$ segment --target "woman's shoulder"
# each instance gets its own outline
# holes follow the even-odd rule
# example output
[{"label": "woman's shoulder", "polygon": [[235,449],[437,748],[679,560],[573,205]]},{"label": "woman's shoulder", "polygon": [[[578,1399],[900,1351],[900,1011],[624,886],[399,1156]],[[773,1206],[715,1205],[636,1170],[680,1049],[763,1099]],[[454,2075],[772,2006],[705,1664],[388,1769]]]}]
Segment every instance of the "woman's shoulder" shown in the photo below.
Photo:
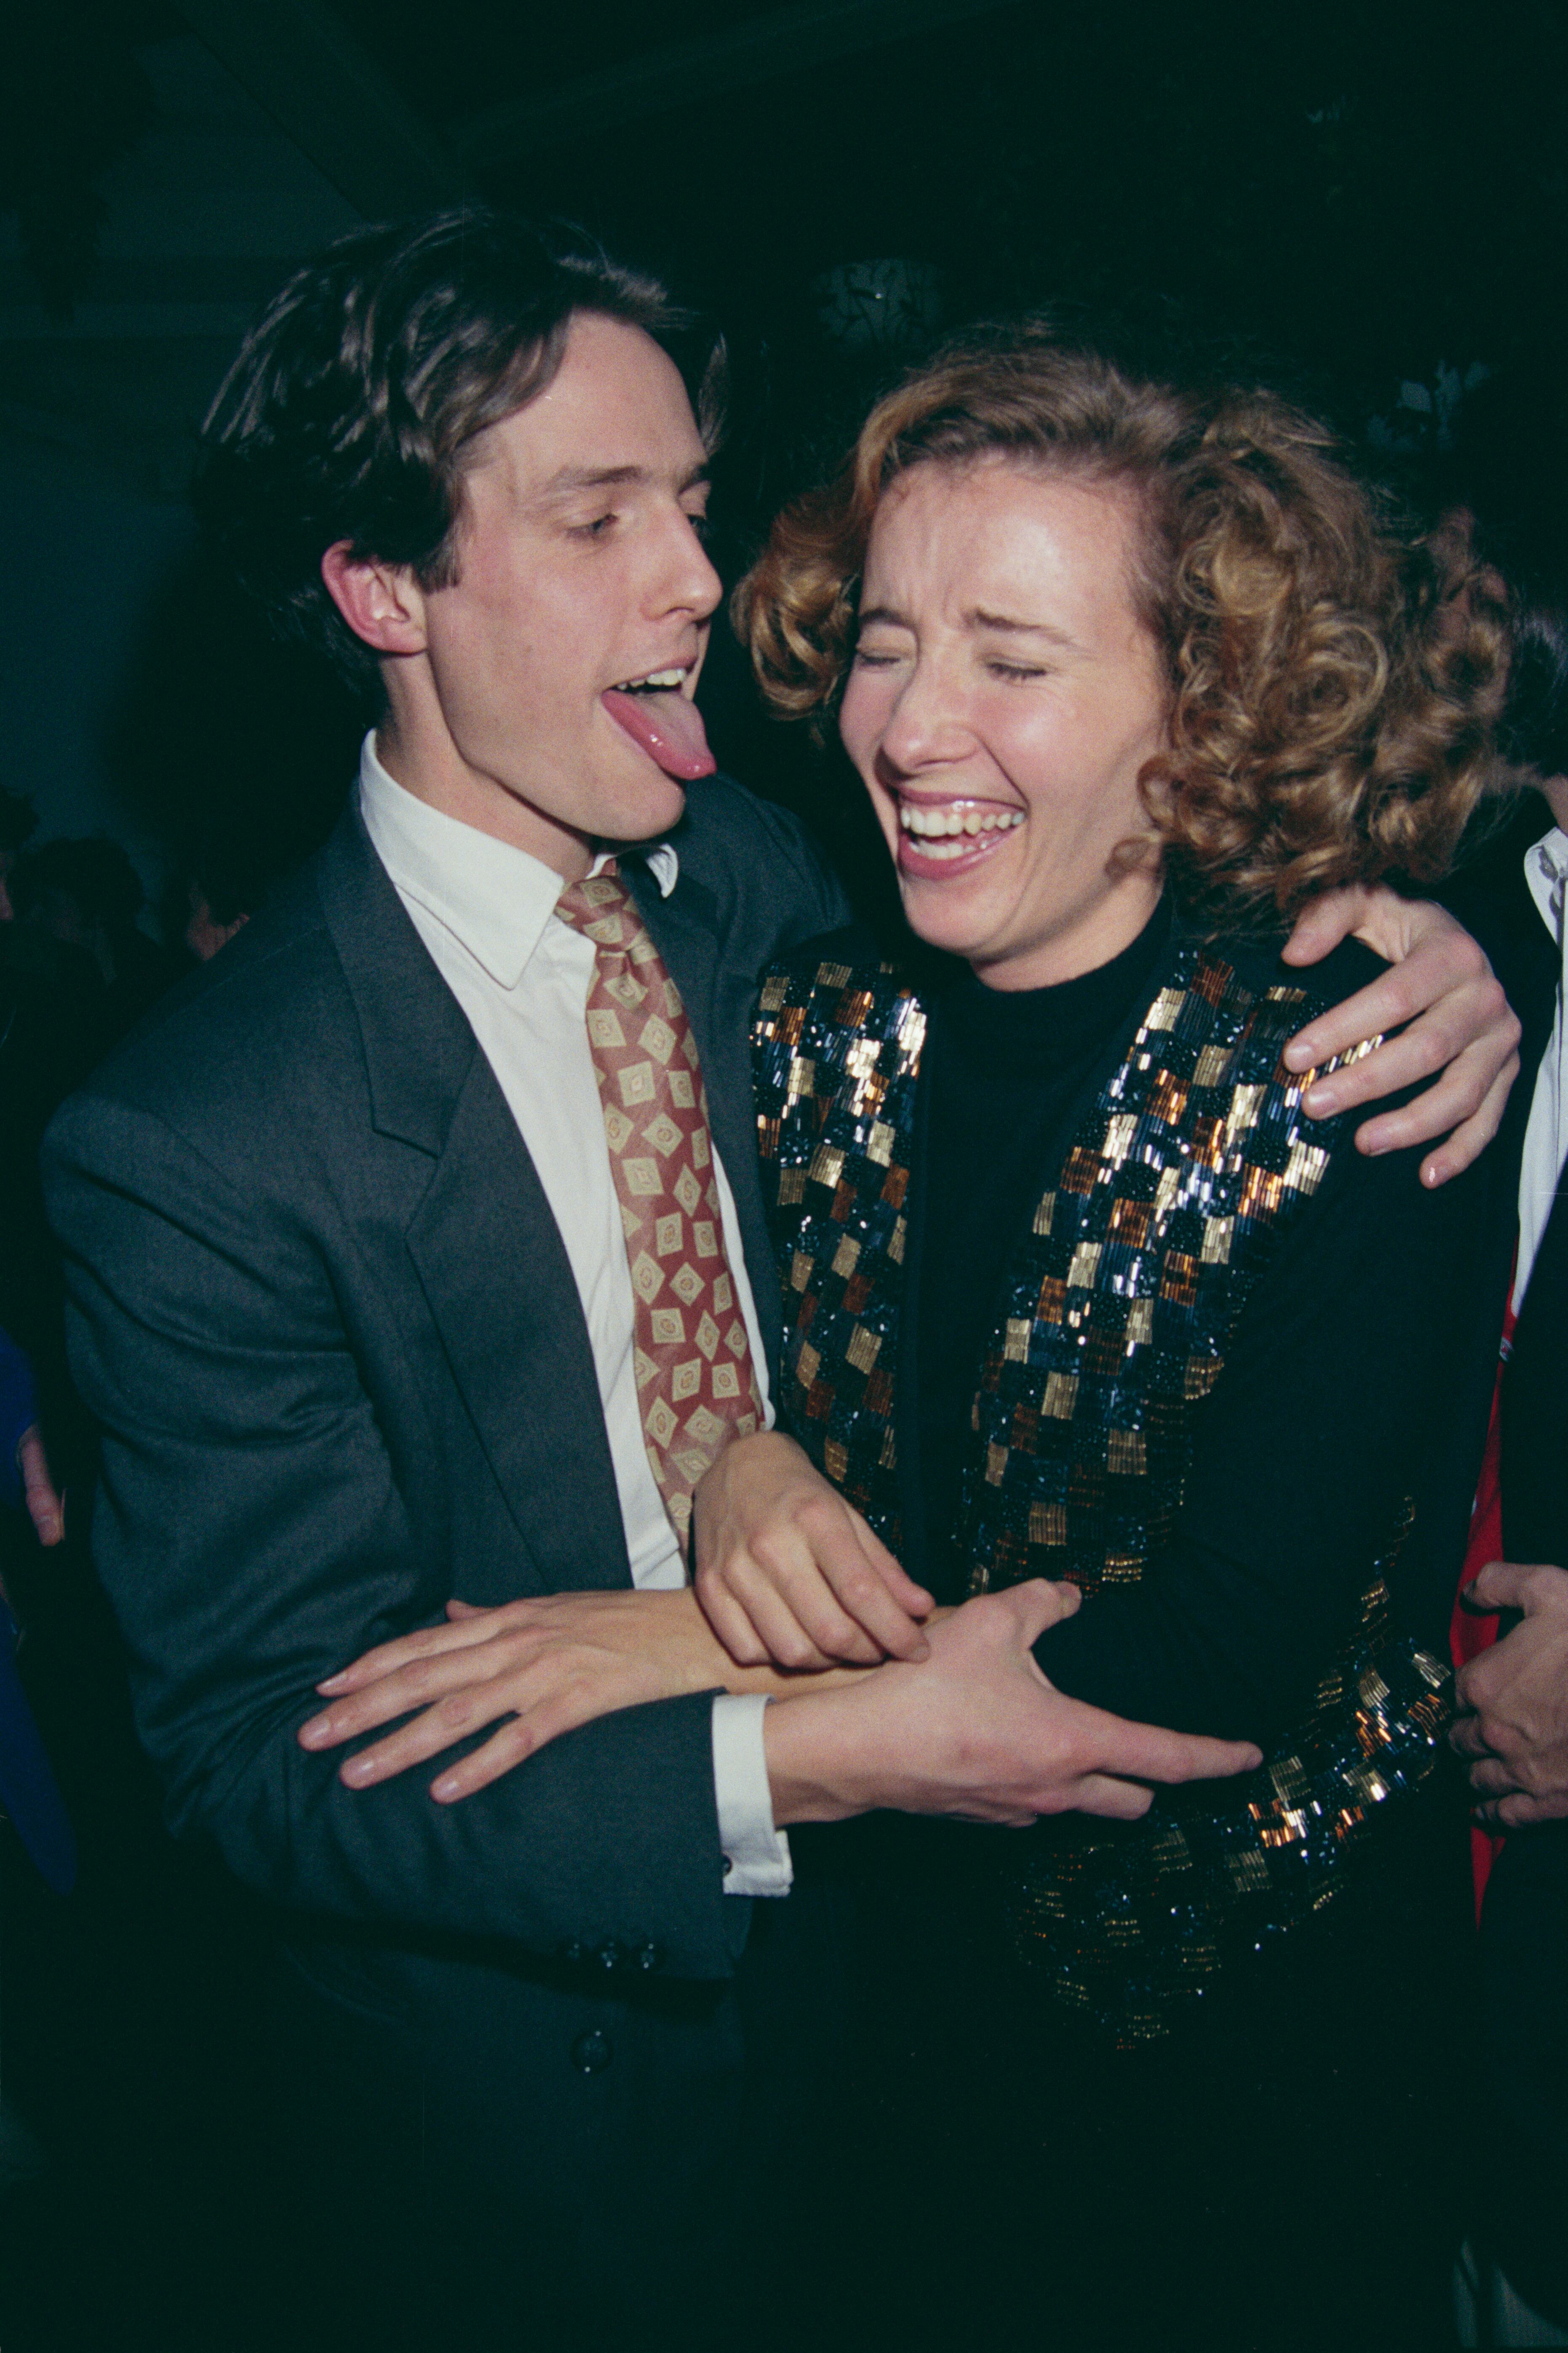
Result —
[{"label": "woman's shoulder", "polygon": [[761,988],[759,1020],[764,1029],[792,1011],[811,1025],[855,1031],[868,1019],[877,1020],[893,1004],[906,1004],[920,993],[912,960],[899,955],[867,924],[858,920],[816,936],[791,949],[767,967]]},{"label": "woman's shoulder", "polygon": [[1191,944],[1230,968],[1243,987],[1258,996],[1273,993],[1278,998],[1304,1006],[1298,1027],[1314,1015],[1340,1003],[1374,980],[1388,968],[1384,961],[1356,939],[1348,939],[1314,965],[1286,964],[1281,954],[1289,934],[1282,931],[1260,935],[1221,936],[1208,941],[1194,937]]},{"label": "woman's shoulder", "polygon": [[770,976],[784,979],[798,988],[806,989],[818,986],[818,975],[823,967],[853,975],[894,974],[900,967],[868,923],[858,919],[815,935],[792,948],[770,965]]}]

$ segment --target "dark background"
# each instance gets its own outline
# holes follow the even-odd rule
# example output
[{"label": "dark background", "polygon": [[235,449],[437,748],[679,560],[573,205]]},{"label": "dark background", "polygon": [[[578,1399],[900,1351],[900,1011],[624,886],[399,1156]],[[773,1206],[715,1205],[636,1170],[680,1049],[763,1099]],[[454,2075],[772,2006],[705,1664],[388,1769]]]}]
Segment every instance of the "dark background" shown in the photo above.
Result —
[{"label": "dark background", "polygon": [[[1415,473],[1437,454],[1479,373],[1559,376],[1568,285],[1568,5],[993,5],[964,0],[685,0],[676,31],[643,1],[199,0],[11,0],[0,9],[0,779],[35,800],[43,838],[108,832],[130,849],[155,901],[214,822],[301,850],[323,831],[351,775],[363,716],[300,659],[280,652],[203,562],[183,501],[196,426],[249,317],[300,261],[353,224],[477,196],[575,217],[718,316],[733,353],[733,421],[719,477],[720,558],[733,577],[778,501],[833,462],[872,392],[946,325],[1016,307],[1131,313],[1158,348],[1218,350],[1316,402],[1384,466]],[[6,1558],[32,1609],[30,1687],[61,1766],[83,1852],[77,1894],[50,1897],[0,1824],[0,1998],[5,2087],[44,2140],[48,2171],[0,2205],[0,2337],[7,2353],[264,2346],[267,2251],[248,2230],[253,1940],[200,1862],[169,1850],[131,1736],[114,1647],[83,1560]],[[854,869],[860,799],[836,762],[758,714],[738,650],[719,630],[701,697],[723,763],[807,811]]]},{"label": "dark background", "polygon": [[[195,560],[181,502],[194,430],[247,318],[300,259],[352,222],[476,195],[577,218],[718,315],[731,343],[735,406],[720,487],[724,568],[738,572],[776,502],[833,461],[868,395],[934,332],[974,314],[1024,307],[1130,309],[1173,349],[1217,339],[1241,367],[1279,378],[1393,460],[1430,452],[1479,371],[1555,364],[1568,290],[1568,10],[1550,0],[1480,7],[1384,5],[986,5],[984,0],[688,0],[678,25],[626,0],[561,8],[469,0],[195,0],[183,9],[127,0],[47,0],[0,17],[0,481],[14,526],[0,597],[0,778],[35,797],[48,832],[114,831],[156,886],[215,807],[266,808],[290,839],[318,831],[352,765],[358,715],[266,642]],[[740,661],[721,640],[703,696],[721,757],[834,825],[838,790],[798,742],[757,720]],[[849,341],[825,274],[872,260],[905,268]]]}]

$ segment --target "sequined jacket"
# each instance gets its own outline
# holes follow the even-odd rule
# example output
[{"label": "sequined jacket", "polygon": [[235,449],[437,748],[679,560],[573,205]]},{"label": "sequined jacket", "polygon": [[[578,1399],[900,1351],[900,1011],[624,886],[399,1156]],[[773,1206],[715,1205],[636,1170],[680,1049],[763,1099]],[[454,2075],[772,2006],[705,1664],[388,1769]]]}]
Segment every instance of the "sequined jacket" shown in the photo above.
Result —
[{"label": "sequined jacket", "polygon": [[[1279,1050],[1320,1006],[1304,987],[1249,984],[1226,949],[1183,941],[1174,946],[1130,1047],[1110,1071],[1059,1165],[1046,1171],[1029,1233],[1020,1238],[977,1377],[962,1513],[973,1592],[1040,1575],[1072,1577],[1087,1596],[1136,1580],[1170,1535],[1180,1510],[1192,1413],[1218,1378],[1237,1318],[1267,1258],[1319,1188],[1344,1136],[1331,1124],[1308,1122]],[[1331,1896],[1391,1799],[1423,1782],[1435,1767],[1450,1702],[1447,1666],[1393,1626],[1385,1572],[1401,1531],[1391,1525],[1384,1555],[1363,1563],[1361,1607],[1321,1666],[1310,1715],[1254,1776],[1163,1800],[1142,1825],[1111,1831],[1074,1818],[1009,1841],[1022,1946],[1065,2000],[1095,2012],[1126,2040],[1158,2031],[1173,1998],[1199,1986],[1231,1942],[1286,1927]],[[890,965],[823,961],[775,970],[765,983],[754,1034],[760,1142],[787,1314],[784,1416],[815,1461],[897,1550],[900,1499],[895,1396],[917,1091],[928,1018],[916,985]]]}]

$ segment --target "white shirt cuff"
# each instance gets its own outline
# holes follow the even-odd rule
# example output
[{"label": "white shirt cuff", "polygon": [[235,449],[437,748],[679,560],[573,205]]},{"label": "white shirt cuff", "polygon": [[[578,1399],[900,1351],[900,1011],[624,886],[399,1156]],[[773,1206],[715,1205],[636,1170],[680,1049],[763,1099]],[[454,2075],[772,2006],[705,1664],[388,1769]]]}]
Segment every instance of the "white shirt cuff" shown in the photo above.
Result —
[{"label": "white shirt cuff", "polygon": [[724,1893],[734,1895],[777,1896],[787,1894],[793,1883],[793,1865],[786,1834],[774,1826],[763,1739],[763,1714],[768,1702],[765,1694],[721,1694],[713,1702],[711,1737],[720,1842],[725,1859]]}]

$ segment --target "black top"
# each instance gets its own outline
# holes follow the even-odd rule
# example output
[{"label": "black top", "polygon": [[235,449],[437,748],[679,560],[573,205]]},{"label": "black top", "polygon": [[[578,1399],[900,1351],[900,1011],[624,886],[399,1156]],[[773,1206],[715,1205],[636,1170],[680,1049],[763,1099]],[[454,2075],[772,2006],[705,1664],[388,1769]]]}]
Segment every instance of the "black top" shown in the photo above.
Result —
[{"label": "black top", "polygon": [[[1268,1739],[1293,1724],[1341,1639],[1406,1495],[1418,1509],[1394,1584],[1401,1627],[1442,1654],[1484,1430],[1507,1277],[1516,1158],[1494,1148],[1468,1174],[1432,1194],[1418,1182],[1419,1151],[1367,1158],[1345,1140],[1326,1179],[1258,1278],[1213,1392],[1193,1417],[1193,1455],[1176,1535],[1136,1585],[1102,1593],[1042,1639],[1036,1654],[1054,1683],[1116,1713],[1194,1730]],[[1167,919],[1162,913],[1121,958],[1079,981],[1022,997],[954,986],[933,1001],[923,1152],[917,1161],[910,1284],[917,1330],[905,1335],[899,1424],[918,1433],[918,1475],[907,1478],[906,1566],[951,1600],[964,1583],[952,1541],[959,1474],[984,1344],[994,1320],[1005,1261],[1067,1147],[1091,1090],[1104,1081],[1152,995]],[[1352,947],[1305,976],[1308,986],[1337,1000],[1372,975],[1373,960]],[[1303,979],[1260,949],[1243,952],[1262,982]]]},{"label": "black top", "polygon": [[[915,1210],[921,1229],[918,1358],[915,1375],[926,1575],[944,1602],[963,1599],[968,1567],[952,1545],[977,1365],[997,1317],[1010,1255],[1032,1218],[1049,1168],[1061,1160],[1100,1078],[1107,1047],[1144,1012],[1152,974],[1171,934],[1169,902],[1164,899],[1138,937],[1111,962],[1068,982],[1030,992],[991,989],[963,965],[931,995],[922,1089],[921,1178]],[[963,1248],[943,1247],[946,1238],[960,1234]]]}]

